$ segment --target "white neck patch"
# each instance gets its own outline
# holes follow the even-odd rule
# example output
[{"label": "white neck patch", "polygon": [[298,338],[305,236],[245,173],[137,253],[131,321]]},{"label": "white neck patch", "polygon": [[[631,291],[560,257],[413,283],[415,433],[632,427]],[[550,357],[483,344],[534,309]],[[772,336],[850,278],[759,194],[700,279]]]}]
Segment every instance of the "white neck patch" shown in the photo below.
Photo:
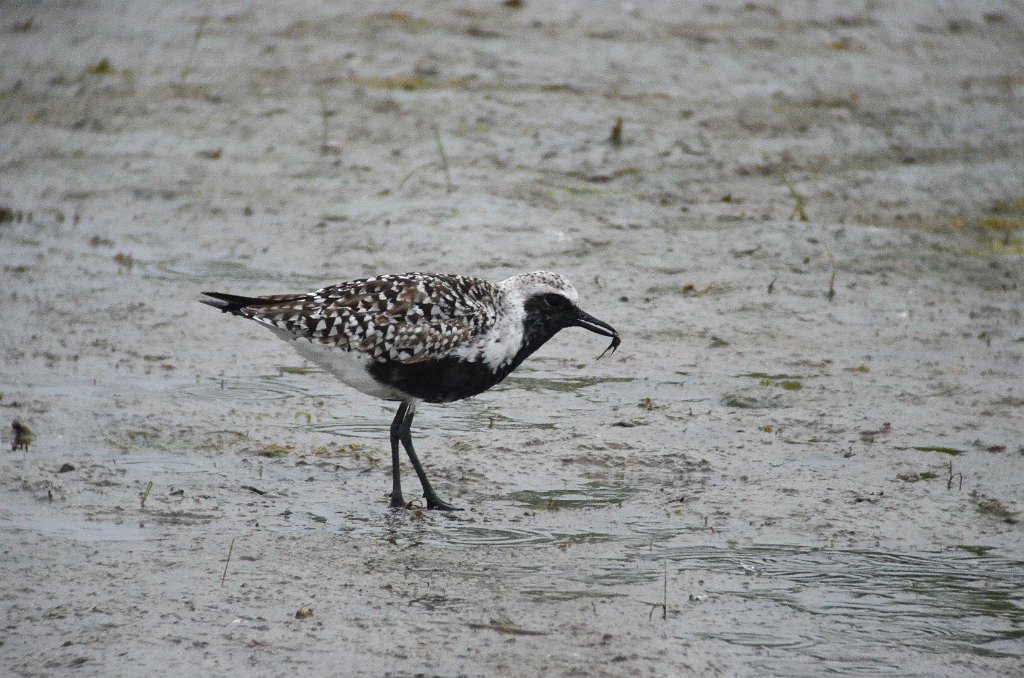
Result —
[{"label": "white neck patch", "polygon": [[509,364],[522,348],[524,336],[525,304],[528,298],[543,294],[555,293],[564,296],[575,305],[578,300],[578,293],[566,278],[557,273],[539,271],[510,277],[496,284],[499,289],[498,312],[495,324],[487,334],[458,351],[458,355],[465,360],[482,360],[491,370],[496,371]]}]

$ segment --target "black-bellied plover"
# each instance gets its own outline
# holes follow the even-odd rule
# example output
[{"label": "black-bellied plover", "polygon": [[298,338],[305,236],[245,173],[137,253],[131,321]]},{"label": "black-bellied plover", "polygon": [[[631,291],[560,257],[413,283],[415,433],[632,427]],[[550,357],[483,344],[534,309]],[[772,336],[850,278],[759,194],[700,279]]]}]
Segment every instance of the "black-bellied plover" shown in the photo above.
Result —
[{"label": "black-bellied plover", "polygon": [[414,450],[410,430],[418,402],[446,403],[476,395],[497,384],[560,330],[574,325],[613,339],[605,352],[619,346],[619,334],[609,325],[578,308],[578,292],[559,274],[541,271],[514,276],[497,283],[460,275],[410,273],[355,280],[326,287],[312,293],[248,297],[207,291],[202,302],[225,312],[255,320],[289,342],[299,353],[360,392],[401,403],[390,428],[392,459],[391,507],[406,507],[400,484],[399,446],[401,442],[420,480],[428,509],[455,509],[436,495]]}]

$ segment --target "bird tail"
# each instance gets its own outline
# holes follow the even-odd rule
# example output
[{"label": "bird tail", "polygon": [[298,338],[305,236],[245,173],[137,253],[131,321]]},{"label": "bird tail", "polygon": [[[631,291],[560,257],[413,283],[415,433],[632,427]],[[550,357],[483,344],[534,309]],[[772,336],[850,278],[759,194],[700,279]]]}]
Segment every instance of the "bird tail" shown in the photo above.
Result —
[{"label": "bird tail", "polygon": [[202,292],[210,299],[199,299],[200,303],[219,309],[223,312],[246,317],[253,317],[255,311],[260,307],[278,304],[296,299],[296,295],[280,295],[257,297],[251,297],[215,292]]}]

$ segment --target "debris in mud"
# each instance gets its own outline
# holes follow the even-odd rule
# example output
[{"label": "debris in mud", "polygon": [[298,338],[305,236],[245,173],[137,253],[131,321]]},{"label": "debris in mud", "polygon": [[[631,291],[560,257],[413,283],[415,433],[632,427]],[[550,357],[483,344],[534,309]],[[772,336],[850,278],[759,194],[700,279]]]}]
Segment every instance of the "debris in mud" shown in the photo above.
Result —
[{"label": "debris in mud", "polygon": [[976,510],[981,514],[999,519],[1008,524],[1018,524],[1017,512],[1010,511],[1002,502],[997,499],[985,496],[979,493],[976,490],[971,492],[971,496],[975,503]]},{"label": "debris in mud", "polygon": [[222,587],[225,583],[227,575],[235,541],[235,537],[232,537],[231,541],[229,545],[229,549],[226,557],[224,569],[222,574],[221,583]]},{"label": "debris in mud", "polygon": [[[964,450],[943,446],[911,446],[909,449],[926,452],[935,452],[952,456],[957,456],[964,453]],[[909,448],[904,447],[897,447],[896,449],[901,451]]]},{"label": "debris in mud", "polygon": [[897,479],[905,482],[912,483],[921,481],[934,479],[938,477],[938,474],[930,471],[926,471],[922,472],[905,474],[897,474]]},{"label": "debris in mud", "polygon": [[[340,458],[352,455],[355,459],[359,459],[362,455],[363,447],[360,443],[354,442],[347,443],[339,443],[334,446],[326,445],[321,445],[311,450],[314,456],[322,458]],[[376,458],[371,454],[367,453],[366,457],[372,461],[376,461]]]},{"label": "debris in mud", "polygon": [[106,238],[101,237],[96,234],[89,239],[88,244],[92,247],[111,247],[114,245],[113,241]]},{"label": "debris in mud", "polygon": [[709,285],[699,290],[692,283],[688,283],[683,286],[682,291],[683,295],[689,297],[701,297],[708,293],[712,289],[713,285]]},{"label": "debris in mud", "polygon": [[152,489],[153,485],[153,481],[149,481],[144,491],[140,495],[140,509],[144,509],[146,501],[147,501]]},{"label": "debris in mud", "polygon": [[485,29],[478,26],[472,25],[467,28],[466,33],[469,37],[488,39],[501,37],[501,33],[489,29]]},{"label": "debris in mud", "polygon": [[888,434],[892,428],[890,422],[885,422],[878,430],[864,430],[859,433],[861,441],[867,444],[873,444],[878,436]]},{"label": "debris in mud", "polygon": [[243,485],[242,489],[255,493],[261,496],[267,495],[269,491],[262,490],[253,486]]},{"label": "debris in mud", "polygon": [[452,193],[455,189],[454,185],[452,184],[447,154],[443,145],[439,129],[436,125],[432,125],[432,130],[445,179],[446,189],[447,193]]},{"label": "debris in mud", "polygon": [[721,402],[724,406],[741,409],[754,409],[775,407],[778,403],[779,395],[772,395],[765,397],[734,392],[723,395]]},{"label": "debris in mud", "polygon": [[623,142],[622,137],[623,121],[623,117],[618,117],[615,122],[611,130],[609,138],[609,142],[616,148],[621,147]]},{"label": "debris in mud", "polygon": [[473,629],[488,629],[509,635],[538,636],[547,635],[547,632],[533,630],[520,627],[516,625],[508,618],[503,615],[500,617],[491,619],[486,623],[475,623],[471,622],[467,625]]},{"label": "debris in mud", "polygon": [[18,420],[14,420],[12,423],[13,438],[12,443],[12,452],[21,449],[28,451],[30,444],[34,442],[35,434],[25,425]]},{"label": "debris in mud", "polygon": [[89,66],[85,69],[85,73],[91,75],[99,75],[104,76],[113,75],[115,71],[107,58],[103,58],[94,64]]},{"label": "debris in mud", "polygon": [[836,277],[835,260],[830,252],[828,256],[831,268],[831,273],[829,287],[825,296],[828,301],[833,301],[836,295],[835,288]]},{"label": "debris in mud", "polygon": [[625,167],[615,170],[610,173],[602,173],[594,174],[581,171],[577,171],[567,172],[566,175],[590,183],[609,183],[617,179],[627,176],[640,174],[640,168],[636,167]]},{"label": "debris in mud", "polygon": [[295,451],[295,447],[291,444],[281,445],[273,443],[266,446],[261,450],[257,452],[258,455],[263,457],[275,459],[284,457]]},{"label": "debris in mud", "polygon": [[223,147],[217,147],[219,148],[211,149],[201,150],[196,153],[196,156],[202,159],[213,160],[218,160],[222,157],[223,151]]},{"label": "debris in mud", "polygon": [[312,617],[314,614],[314,610],[310,607],[301,607],[295,612],[294,617],[297,619],[306,619]]},{"label": "debris in mud", "polygon": [[989,551],[993,550],[995,547],[976,545],[959,544],[955,547],[978,556],[984,556]]},{"label": "debris in mud", "polygon": [[805,210],[808,197],[798,192],[797,191],[794,184],[788,179],[783,180],[790,193],[794,201],[794,206],[788,218],[789,221],[797,220],[803,222],[808,222],[809,218]]},{"label": "debris in mud", "polygon": [[958,491],[962,491],[963,481],[963,472],[954,472],[952,460],[949,461],[948,469],[947,490],[951,490],[954,478],[959,478]]},{"label": "debris in mud", "polygon": [[130,272],[134,266],[134,260],[133,255],[122,252],[118,252],[113,258],[118,265],[118,273]]},{"label": "debris in mud", "polygon": [[665,406],[656,404],[650,397],[644,397],[639,401],[637,406],[641,409],[648,411],[654,411],[661,410],[665,409]]},{"label": "debris in mud", "polygon": [[74,471],[77,468],[73,464],[69,463],[63,463],[58,470],[58,473],[66,473]]},{"label": "debris in mud", "polygon": [[759,379],[759,385],[765,387],[770,387],[777,386],[788,391],[795,391],[803,389],[802,383],[799,379],[786,377],[788,375],[765,375]]},{"label": "debris in mud", "polygon": [[976,439],[971,443],[975,448],[983,450],[990,453],[1001,453],[1007,451],[1007,445],[999,444],[987,444],[980,439]]}]

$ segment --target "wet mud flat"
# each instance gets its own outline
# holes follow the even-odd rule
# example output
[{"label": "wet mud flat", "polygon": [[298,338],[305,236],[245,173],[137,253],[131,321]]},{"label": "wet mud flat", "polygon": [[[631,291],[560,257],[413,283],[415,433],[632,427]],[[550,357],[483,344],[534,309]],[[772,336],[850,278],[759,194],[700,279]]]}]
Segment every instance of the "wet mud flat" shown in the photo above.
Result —
[{"label": "wet mud flat", "polygon": [[[11,5],[0,24],[0,413],[5,435],[0,460],[0,673],[15,675],[292,675],[300,671],[341,675],[1014,675],[1024,663],[1024,167],[1020,11],[1000,2],[920,3],[912,14],[873,3],[768,4],[468,3],[372,8],[337,2],[258,10],[247,4]],[[388,511],[390,406],[358,395],[302,361],[267,333],[195,303],[204,288],[256,294],[308,289],[361,275],[408,270],[458,271],[494,279],[546,267],[575,281],[585,307],[623,332],[619,352],[597,363],[601,339],[566,330],[497,389],[461,404],[420,408],[417,446],[439,492],[465,512]]]}]

